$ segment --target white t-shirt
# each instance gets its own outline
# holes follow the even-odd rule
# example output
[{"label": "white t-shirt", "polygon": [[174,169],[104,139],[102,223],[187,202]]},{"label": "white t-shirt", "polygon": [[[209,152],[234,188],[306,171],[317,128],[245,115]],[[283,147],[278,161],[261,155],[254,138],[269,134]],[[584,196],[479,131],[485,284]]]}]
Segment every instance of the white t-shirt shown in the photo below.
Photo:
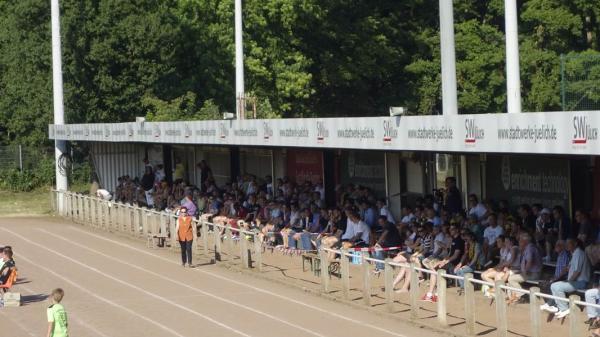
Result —
[{"label": "white t-shirt", "polygon": [[112,196],[110,192],[104,189],[98,189],[96,192],[96,196],[105,200],[111,200]]},{"label": "white t-shirt", "polygon": [[380,210],[380,216],[385,216],[387,217],[387,221],[394,224],[395,222],[395,220],[392,213],[387,208],[387,206],[383,206]]},{"label": "white t-shirt", "polygon": [[469,209],[468,215],[476,215],[478,220],[482,220],[482,219],[485,215],[487,212],[487,211],[484,205],[480,203],[479,202],[476,206]]},{"label": "white t-shirt", "polygon": [[496,227],[489,226],[485,228],[483,235],[484,239],[488,241],[488,245],[494,245],[498,237],[504,233],[504,231],[502,227],[497,225]]},{"label": "white t-shirt", "polygon": [[416,217],[414,214],[410,213],[402,218],[401,222],[407,224],[411,223]]}]

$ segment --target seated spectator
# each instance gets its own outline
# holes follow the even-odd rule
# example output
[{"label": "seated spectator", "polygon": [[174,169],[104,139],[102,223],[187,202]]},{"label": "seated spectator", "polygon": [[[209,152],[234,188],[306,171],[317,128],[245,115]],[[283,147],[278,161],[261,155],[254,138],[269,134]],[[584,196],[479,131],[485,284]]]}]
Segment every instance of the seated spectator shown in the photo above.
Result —
[{"label": "seated spectator", "polygon": [[[465,244],[460,235],[459,229],[454,225],[450,227],[450,233],[452,237],[452,243],[450,248],[449,257],[439,260],[431,259],[426,267],[432,271],[436,271],[441,268],[445,269],[448,273],[452,273],[456,265],[460,262],[465,251]],[[422,297],[422,301],[437,302],[437,296],[433,293],[437,285],[437,274],[431,274],[429,288],[427,293]]]},{"label": "seated spectator", "polygon": [[487,218],[487,226],[484,230],[483,235],[483,252],[486,261],[492,260],[496,256],[498,252],[496,248],[496,241],[498,237],[504,233],[504,229],[497,224],[497,218],[495,214],[490,214]]},{"label": "seated spectator", "polygon": [[[586,306],[586,312],[588,319],[585,323],[589,325],[589,330],[592,330],[593,337],[600,337],[600,309],[589,306]],[[590,304],[600,305],[600,285],[598,287],[586,290],[585,295],[585,301]]]},{"label": "seated spectator", "polygon": [[389,210],[385,199],[381,198],[377,200],[376,205],[378,209],[379,214],[377,215],[381,216],[385,216],[388,222],[392,223],[396,222],[391,211]]},{"label": "seated spectator", "polygon": [[[454,273],[458,276],[463,276],[468,273],[472,273],[477,270],[479,270],[483,263],[483,255],[482,251],[481,244],[476,241],[475,235],[471,232],[466,232],[462,237],[465,242],[465,254],[463,254],[462,258],[458,265],[454,269]],[[459,293],[462,293],[462,289],[464,289],[464,280],[459,279]]]},{"label": "seated spectator", "polygon": [[487,211],[486,207],[481,203],[479,201],[476,195],[474,194],[470,194],[468,200],[468,204],[469,208],[467,214],[467,215],[471,216],[475,216],[477,220],[483,220],[485,215],[486,215]]},{"label": "seated spectator", "polygon": [[[545,293],[551,293],[551,285],[556,282],[566,280],[569,269],[569,265],[570,257],[569,252],[566,248],[565,241],[561,240],[558,240],[555,245],[555,251],[557,255],[556,267],[553,276],[550,280],[541,282],[540,287],[541,291]],[[557,313],[556,303],[553,299],[546,300],[548,301],[539,307],[543,311],[553,311],[555,307]]]},{"label": "seated spectator", "polygon": [[[582,245],[581,241],[574,239],[568,239],[566,243],[567,249],[572,255],[571,260],[569,264],[567,280],[554,282],[551,286],[552,295],[558,297],[566,298],[566,293],[573,292],[577,290],[588,288],[587,287],[590,277],[591,271],[589,263],[581,246]],[[548,311],[552,313],[556,313],[556,318],[560,319],[566,316],[570,313],[568,306],[568,302],[562,301],[556,301],[556,307],[553,306],[546,309]]]},{"label": "seated spectator", "polygon": [[[395,224],[389,222],[387,217],[383,215],[379,215],[378,222],[379,227],[383,230],[381,235],[379,239],[375,245],[375,250],[373,254],[373,257],[379,260],[383,260],[386,254],[381,248],[397,247],[401,245],[401,237],[399,232]],[[375,273],[379,273],[384,267],[383,263],[378,262],[374,271]]]},{"label": "seated spectator", "polygon": [[11,270],[15,267],[15,262],[13,258],[13,252],[11,248],[10,247],[6,247],[2,249],[2,257],[3,263],[1,267],[0,268],[0,284],[5,284],[8,279],[10,275]]},{"label": "seated spectator", "polygon": [[[488,269],[482,273],[481,277],[485,282],[495,283],[495,281],[502,280],[506,282],[512,270],[518,270],[520,265],[520,256],[518,244],[514,238],[502,235],[498,237],[497,242],[500,254],[500,262],[494,267]],[[493,297],[494,291],[494,287],[490,287],[486,285],[481,287],[485,297],[489,298]]]},{"label": "seated spectator", "polygon": [[[539,280],[542,268],[542,261],[540,252],[533,242],[531,236],[526,233],[522,233],[519,239],[519,247],[521,252],[520,267],[519,271],[513,271],[509,277],[508,280],[509,285],[514,288],[522,289],[522,283],[529,280]],[[516,303],[525,303],[526,301],[522,292],[513,292],[510,297],[509,304]]]},{"label": "seated spectator", "polygon": [[357,213],[353,211],[348,211],[348,218],[347,227],[345,232],[342,236],[342,246],[347,249],[353,247],[367,247],[370,239],[370,230],[368,226],[360,219]]},{"label": "seated spectator", "polygon": [[412,222],[416,217],[413,212],[410,206],[403,206],[401,210],[401,214],[402,218],[401,219],[401,223],[406,224],[408,224]]}]

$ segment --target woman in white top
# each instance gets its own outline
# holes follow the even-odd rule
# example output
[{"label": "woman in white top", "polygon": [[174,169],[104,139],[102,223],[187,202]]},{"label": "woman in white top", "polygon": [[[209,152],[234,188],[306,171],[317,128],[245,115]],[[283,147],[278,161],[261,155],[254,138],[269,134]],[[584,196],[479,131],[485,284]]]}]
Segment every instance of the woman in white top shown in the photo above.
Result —
[{"label": "woman in white top", "polygon": [[[494,283],[498,276],[503,276],[504,268],[509,266],[512,259],[511,250],[506,244],[509,240],[504,235],[500,235],[496,240],[496,244],[500,251],[500,260],[498,264],[494,267],[488,269],[481,274],[481,279],[487,282]],[[490,294],[490,287],[485,285],[481,288],[487,298]]]}]

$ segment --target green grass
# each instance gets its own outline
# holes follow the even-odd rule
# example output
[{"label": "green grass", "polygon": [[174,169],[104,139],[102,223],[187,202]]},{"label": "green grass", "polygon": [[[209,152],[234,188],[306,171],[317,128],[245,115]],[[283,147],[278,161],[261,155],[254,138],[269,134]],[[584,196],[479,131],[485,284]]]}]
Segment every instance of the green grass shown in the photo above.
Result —
[{"label": "green grass", "polygon": [[49,215],[51,212],[50,196],[49,187],[30,192],[16,192],[0,190],[0,217],[14,216]]}]

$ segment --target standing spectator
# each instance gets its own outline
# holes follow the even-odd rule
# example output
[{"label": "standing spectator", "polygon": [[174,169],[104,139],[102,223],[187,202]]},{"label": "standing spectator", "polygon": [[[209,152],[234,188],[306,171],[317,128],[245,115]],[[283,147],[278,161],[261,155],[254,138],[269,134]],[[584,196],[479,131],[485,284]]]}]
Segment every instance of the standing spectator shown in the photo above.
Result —
[{"label": "standing spectator", "polygon": [[[590,279],[591,269],[588,260],[582,248],[581,250],[581,242],[575,239],[567,239],[567,250],[571,253],[572,257],[568,269],[567,281],[560,281],[552,283],[551,288],[553,296],[566,298],[566,293],[586,288]],[[567,302],[563,301],[556,301],[557,307],[551,307],[546,310],[557,314],[556,318],[560,319],[566,316],[570,313]]]},{"label": "standing spectator", "polygon": [[166,179],[166,174],[164,170],[164,166],[162,164],[158,164],[154,173],[155,173],[155,177],[154,184],[156,185],[160,184],[163,180],[164,179]]},{"label": "standing spectator", "polygon": [[536,218],[533,214],[530,206],[526,204],[523,204],[519,206],[518,211],[519,216],[521,220],[521,229],[522,229],[529,233],[535,233]]},{"label": "standing spectator", "polygon": [[179,157],[175,157],[175,167],[173,171],[173,174],[174,184],[178,184],[182,182],[183,182],[185,175],[185,167],[180,158]]},{"label": "standing spectator", "polygon": [[201,191],[205,192],[207,188],[207,184],[209,180],[213,178],[213,174],[211,168],[210,168],[205,160],[201,160],[197,165],[197,168],[201,170],[200,174],[201,186],[200,185]]},{"label": "standing spectator", "polygon": [[181,247],[182,266],[185,267],[187,261],[188,266],[192,268],[192,248],[193,238],[192,217],[187,214],[187,207],[181,207],[179,211],[179,217],[177,221],[176,228],[177,237]]},{"label": "standing spectator", "polygon": [[64,296],[64,291],[60,288],[52,290],[51,295],[52,303],[47,310],[48,328],[46,336],[49,337],[68,337],[68,321],[67,314],[64,307],[61,303]]},{"label": "standing spectator", "polygon": [[145,172],[141,180],[141,186],[144,190],[146,202],[147,206],[151,208],[154,207],[154,200],[153,196],[154,188],[155,176],[151,166],[145,166]]},{"label": "standing spectator", "polygon": [[[512,272],[508,279],[508,282],[511,287],[522,289],[522,283],[529,280],[539,280],[542,268],[542,264],[541,255],[538,249],[532,241],[531,237],[527,232],[520,235],[519,246],[521,251],[520,270]],[[523,293],[519,292],[513,292],[509,301],[509,304],[516,303],[525,303],[524,297],[522,297]]]},{"label": "standing spectator", "polygon": [[445,186],[446,190],[445,197],[445,207],[448,212],[453,215],[462,211],[463,210],[462,203],[462,195],[456,185],[456,177],[447,177],[445,180]]}]

